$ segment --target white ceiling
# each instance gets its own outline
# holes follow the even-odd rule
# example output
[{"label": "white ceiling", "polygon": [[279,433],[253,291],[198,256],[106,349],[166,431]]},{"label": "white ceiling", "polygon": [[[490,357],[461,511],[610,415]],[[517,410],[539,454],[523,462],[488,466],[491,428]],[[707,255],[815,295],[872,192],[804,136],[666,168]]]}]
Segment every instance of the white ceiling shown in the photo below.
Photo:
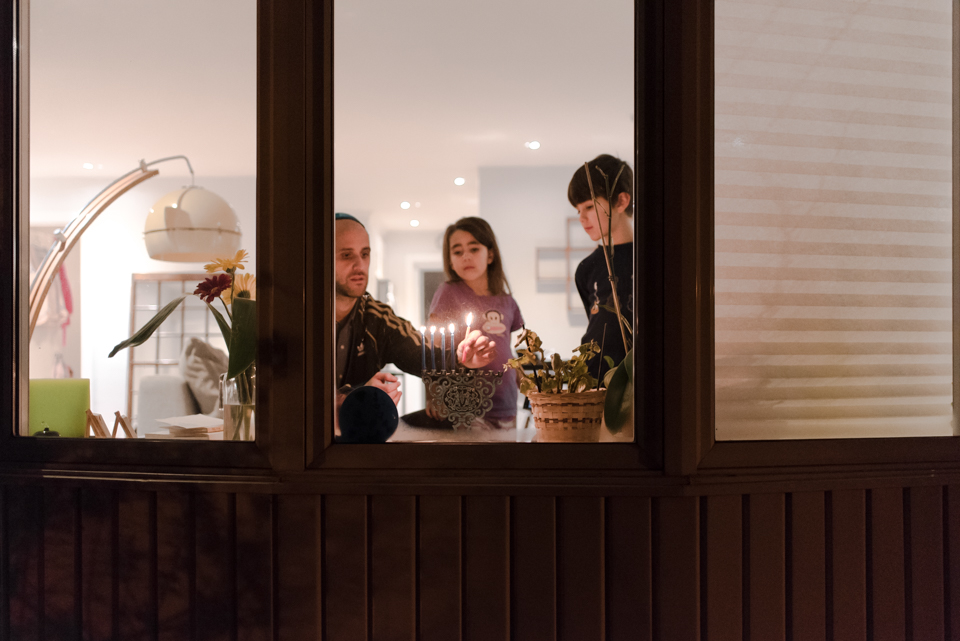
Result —
[{"label": "white ceiling", "polygon": [[[478,166],[576,165],[603,151],[632,156],[633,108],[633,4],[631,0],[488,0],[482,3],[451,0],[337,0],[335,7],[335,208],[371,217],[386,228],[407,228],[415,215],[426,229],[439,228],[455,217],[476,213]],[[202,184],[203,175],[253,175],[255,171],[255,0],[34,0],[31,9],[30,75],[31,91],[31,172],[39,176],[102,176],[105,183],[134,167],[137,160],[188,154]],[[540,150],[530,152],[523,143],[534,139],[542,143]],[[178,165],[160,166],[165,173],[184,173]],[[403,212],[399,205],[404,200],[421,205]],[[457,176],[467,179],[461,188],[452,183]]]}]

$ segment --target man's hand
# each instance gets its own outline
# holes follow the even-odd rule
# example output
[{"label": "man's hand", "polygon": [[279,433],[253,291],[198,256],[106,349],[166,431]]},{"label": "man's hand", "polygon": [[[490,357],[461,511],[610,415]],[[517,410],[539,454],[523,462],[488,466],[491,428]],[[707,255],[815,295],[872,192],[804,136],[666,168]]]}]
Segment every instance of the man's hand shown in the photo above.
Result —
[{"label": "man's hand", "polygon": [[367,386],[375,387],[382,390],[387,393],[396,405],[398,403],[402,393],[399,389],[400,385],[399,379],[394,375],[384,372],[379,372],[366,383]]},{"label": "man's hand", "polygon": [[496,343],[488,338],[479,330],[472,330],[458,346],[457,350],[458,358],[465,367],[473,369],[483,367],[489,364],[493,359],[495,355],[495,347]]}]

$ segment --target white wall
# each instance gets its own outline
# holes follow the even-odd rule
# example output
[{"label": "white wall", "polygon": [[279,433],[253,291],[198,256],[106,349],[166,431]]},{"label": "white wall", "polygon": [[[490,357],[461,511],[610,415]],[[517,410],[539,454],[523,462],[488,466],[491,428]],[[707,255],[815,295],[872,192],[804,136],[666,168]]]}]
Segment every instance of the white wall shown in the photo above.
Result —
[{"label": "white wall", "polygon": [[[175,263],[151,260],[147,254],[142,235],[146,215],[151,205],[165,194],[189,183],[189,178],[165,177],[161,175],[134,188],[116,201],[91,225],[81,238],[81,289],[83,297],[80,322],[82,328],[80,377],[91,378],[91,409],[108,417],[116,410],[126,411],[127,366],[130,353],[127,349],[110,360],[107,356],[113,346],[129,336],[131,277],[133,273],[184,272],[202,271],[202,263]],[[100,178],[43,178],[31,180],[30,199],[31,224],[63,225],[73,218],[91,198],[111,181]],[[256,274],[255,229],[255,205],[256,177],[244,177],[198,177],[196,184],[212,191],[227,200],[237,213],[244,234],[241,246],[250,253],[249,271]]]},{"label": "white wall", "polygon": [[[578,345],[586,326],[586,317],[582,309],[567,310],[566,293],[557,287],[537,287],[535,275],[536,247],[564,247],[566,242],[566,219],[576,213],[566,197],[569,182],[577,166],[515,167],[480,167],[480,187],[479,216],[488,221],[495,232],[503,256],[505,272],[528,328],[538,333],[543,341],[545,350],[558,352],[566,359]],[[576,225],[573,245],[592,245],[585,233]]]}]

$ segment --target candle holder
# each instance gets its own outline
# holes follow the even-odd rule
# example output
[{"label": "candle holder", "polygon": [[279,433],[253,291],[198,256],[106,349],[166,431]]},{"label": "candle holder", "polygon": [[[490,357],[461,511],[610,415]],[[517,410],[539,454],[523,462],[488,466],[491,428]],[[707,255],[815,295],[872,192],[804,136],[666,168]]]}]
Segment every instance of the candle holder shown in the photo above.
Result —
[{"label": "candle holder", "polygon": [[428,398],[432,399],[440,416],[450,421],[455,431],[461,428],[469,428],[473,421],[484,416],[493,406],[492,400],[496,387],[501,384],[503,373],[487,370],[461,368],[452,370],[427,370],[423,372],[422,379],[426,387]]}]

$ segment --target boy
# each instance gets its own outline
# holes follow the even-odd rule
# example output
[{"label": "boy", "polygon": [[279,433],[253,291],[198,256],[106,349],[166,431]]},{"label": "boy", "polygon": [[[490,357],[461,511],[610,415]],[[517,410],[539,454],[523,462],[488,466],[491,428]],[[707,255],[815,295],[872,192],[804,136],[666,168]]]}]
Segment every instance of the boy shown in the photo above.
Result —
[{"label": "boy", "polygon": [[[595,208],[585,168],[581,166],[573,175],[568,188],[568,200],[577,210],[581,225],[592,241],[600,243],[596,250],[583,260],[577,267],[575,281],[588,318],[588,327],[582,339],[583,343],[593,340],[603,347],[603,356],[610,356],[618,365],[627,353],[615,312],[611,281],[602,243],[607,243],[612,254],[611,266],[616,279],[621,312],[632,330],[633,306],[633,268],[634,264],[633,243],[633,172],[625,162],[611,155],[603,154],[587,163],[599,211]],[[591,373],[601,379],[609,368],[604,360],[597,356],[589,364]],[[611,199],[606,198],[609,183]],[[628,331],[628,341],[632,338]]]}]

